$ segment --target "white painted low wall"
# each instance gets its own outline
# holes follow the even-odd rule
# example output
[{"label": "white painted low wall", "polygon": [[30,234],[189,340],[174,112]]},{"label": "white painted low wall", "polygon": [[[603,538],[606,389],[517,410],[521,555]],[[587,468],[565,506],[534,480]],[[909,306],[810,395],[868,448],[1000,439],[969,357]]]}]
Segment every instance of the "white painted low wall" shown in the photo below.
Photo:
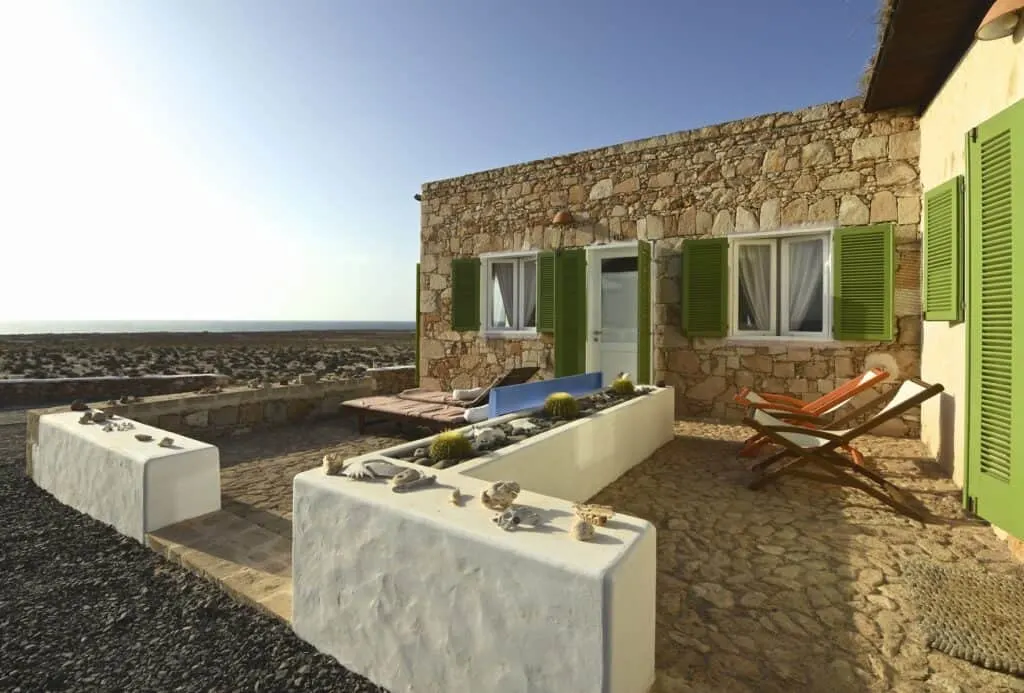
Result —
[{"label": "white painted low wall", "polygon": [[[215,446],[136,422],[133,430],[104,432],[101,425],[77,423],[82,413],[70,411],[40,416],[38,438],[34,445],[32,475],[34,482],[63,503],[111,526],[123,534],[143,543],[148,532],[220,509],[220,484],[219,451]],[[174,448],[161,448],[156,443],[166,435],[174,439]],[[150,434],[154,441],[144,443],[135,439],[137,433]],[[117,422],[129,421],[118,417]]]},{"label": "white painted low wall", "polygon": [[540,434],[459,467],[458,472],[485,481],[514,480],[524,488],[538,493],[576,502],[588,500],[674,438],[674,394],[671,388],[661,388],[656,391]]},{"label": "white painted low wall", "polygon": [[[440,486],[397,495],[387,484],[329,477],[317,468],[295,476],[293,508],[293,628],[299,636],[347,667],[395,693],[481,692],[494,693],[645,693],[654,683],[656,549],[655,528],[644,520],[617,514],[591,543],[574,541],[567,532],[572,521],[571,502],[524,491],[517,501],[544,511],[548,527],[505,532],[492,522],[493,513],[479,504],[479,495],[489,484],[451,470],[436,471]],[[459,508],[448,503],[453,485],[472,496]]]},{"label": "white painted low wall", "polygon": [[[464,475],[487,481],[514,480],[524,488],[541,494],[578,502],[588,500],[674,438],[674,393],[672,388],[657,388],[650,393],[486,454],[453,469]],[[385,449],[364,457],[396,459],[395,455],[430,445],[431,437]],[[513,414],[475,425],[477,429],[523,417],[526,414]]]}]

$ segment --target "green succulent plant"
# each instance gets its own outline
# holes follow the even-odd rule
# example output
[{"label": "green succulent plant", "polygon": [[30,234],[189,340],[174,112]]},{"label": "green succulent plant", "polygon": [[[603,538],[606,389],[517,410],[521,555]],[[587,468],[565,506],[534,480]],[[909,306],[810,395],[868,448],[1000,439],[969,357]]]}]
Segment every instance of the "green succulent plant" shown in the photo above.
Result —
[{"label": "green succulent plant", "polygon": [[545,413],[552,417],[558,418],[571,419],[579,415],[579,404],[573,395],[565,392],[556,392],[548,396],[545,401],[544,408]]},{"label": "green succulent plant", "polygon": [[618,395],[626,395],[633,394],[635,390],[635,387],[633,383],[628,377],[620,376],[611,382],[611,390]]},{"label": "green succulent plant", "polygon": [[472,455],[473,450],[471,441],[459,431],[444,431],[436,436],[431,443],[429,450],[429,455],[432,460],[436,461],[444,459],[462,459]]}]

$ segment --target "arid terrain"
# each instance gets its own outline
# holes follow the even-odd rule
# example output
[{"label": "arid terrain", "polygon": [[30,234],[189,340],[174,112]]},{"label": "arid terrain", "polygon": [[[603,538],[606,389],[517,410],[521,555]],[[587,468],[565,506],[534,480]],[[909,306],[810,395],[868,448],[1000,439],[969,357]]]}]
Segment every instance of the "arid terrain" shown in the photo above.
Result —
[{"label": "arid terrain", "polygon": [[29,335],[0,336],[0,379],[162,375],[212,373],[224,374],[239,383],[252,379],[274,379],[293,378],[302,373],[315,372],[321,380],[357,376],[368,368],[414,363],[414,334],[410,332],[324,332],[176,333]]}]

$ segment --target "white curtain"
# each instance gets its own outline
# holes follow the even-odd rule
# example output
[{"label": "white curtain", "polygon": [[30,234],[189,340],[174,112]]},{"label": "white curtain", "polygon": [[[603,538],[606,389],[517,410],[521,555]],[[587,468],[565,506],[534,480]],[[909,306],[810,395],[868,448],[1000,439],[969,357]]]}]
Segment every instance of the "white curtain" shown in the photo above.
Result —
[{"label": "white curtain", "polygon": [[524,261],[523,272],[523,283],[524,323],[523,327],[536,327],[536,299],[537,295],[536,288],[536,261]]},{"label": "white curtain", "polygon": [[822,281],[823,269],[822,242],[819,238],[807,241],[792,241],[788,244],[789,264],[789,331],[800,331],[802,324],[813,306],[814,299],[820,297],[818,291]]},{"label": "white curtain", "polygon": [[771,274],[772,270],[771,255],[771,246],[758,244],[743,244],[738,247],[739,282],[741,290],[753,315],[754,324],[741,324],[739,329],[766,331],[771,329],[771,307],[772,303],[771,288]]},{"label": "white curtain", "polygon": [[493,314],[492,319],[495,327],[510,327],[514,316],[514,271],[516,266],[512,263],[504,262],[492,264],[492,272],[494,287]]}]

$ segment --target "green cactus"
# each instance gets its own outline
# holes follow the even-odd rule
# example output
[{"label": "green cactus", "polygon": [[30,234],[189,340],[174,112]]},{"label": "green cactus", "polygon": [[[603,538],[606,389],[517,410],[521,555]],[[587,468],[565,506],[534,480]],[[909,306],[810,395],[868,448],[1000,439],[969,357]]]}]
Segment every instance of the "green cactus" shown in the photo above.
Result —
[{"label": "green cactus", "polygon": [[472,444],[470,440],[460,432],[450,430],[438,434],[431,443],[429,450],[429,455],[432,460],[437,461],[444,459],[462,459],[471,456],[473,452]]},{"label": "green cactus", "polygon": [[615,394],[622,395],[629,395],[634,393],[635,387],[632,381],[628,377],[620,376],[611,382],[611,389]]},{"label": "green cactus", "polygon": [[564,392],[556,392],[548,396],[545,401],[544,410],[550,417],[557,418],[572,419],[579,415],[579,405],[576,399],[571,394]]}]

